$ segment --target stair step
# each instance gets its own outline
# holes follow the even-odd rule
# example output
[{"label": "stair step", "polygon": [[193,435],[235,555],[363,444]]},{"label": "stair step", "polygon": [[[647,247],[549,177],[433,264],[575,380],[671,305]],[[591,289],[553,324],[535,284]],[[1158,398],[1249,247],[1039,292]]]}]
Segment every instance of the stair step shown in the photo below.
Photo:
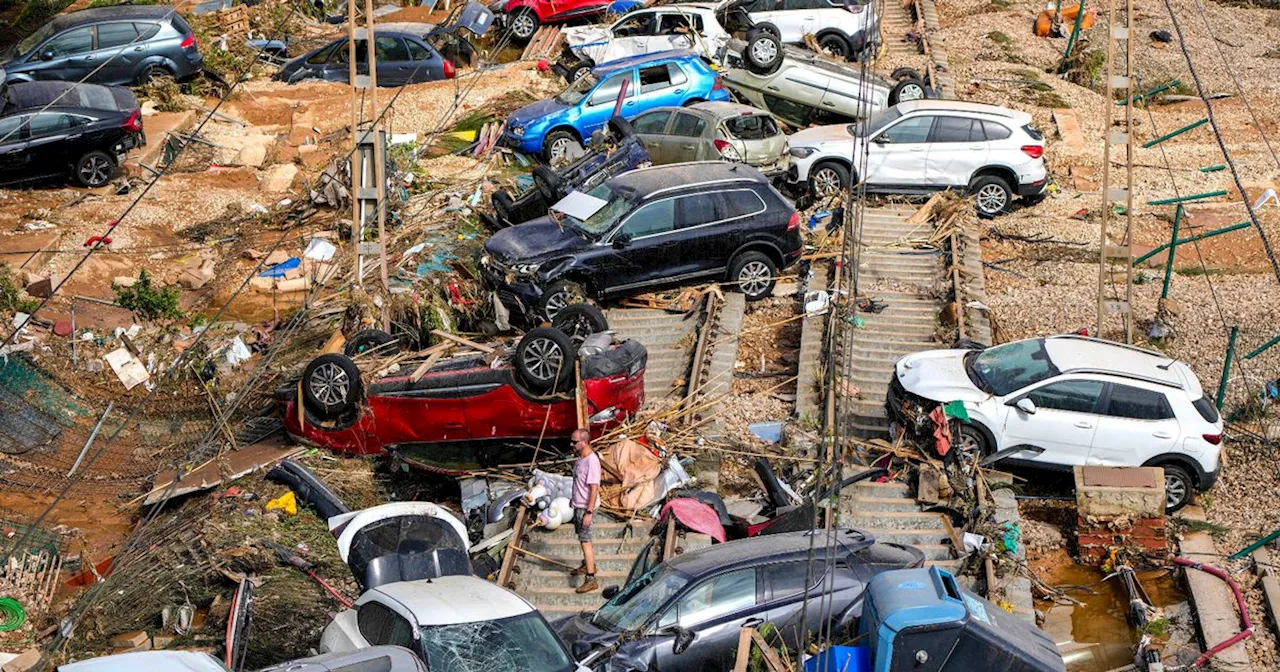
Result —
[{"label": "stair step", "polygon": [[919,512],[919,506],[914,500],[906,497],[881,497],[860,495],[842,497],[841,504],[843,510],[846,506],[850,511],[862,513],[879,512]]}]

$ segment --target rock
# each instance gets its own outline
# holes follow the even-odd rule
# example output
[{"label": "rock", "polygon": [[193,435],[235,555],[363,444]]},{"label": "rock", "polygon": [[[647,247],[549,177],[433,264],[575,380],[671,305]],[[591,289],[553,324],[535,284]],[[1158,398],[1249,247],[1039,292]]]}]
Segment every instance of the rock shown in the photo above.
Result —
[{"label": "rock", "polygon": [[267,149],[265,144],[257,143],[247,143],[240,151],[233,162],[234,165],[253,167],[260,167],[266,160]]},{"label": "rock", "polygon": [[178,276],[176,283],[187,289],[192,290],[201,289],[211,278],[204,277],[199,271],[186,270]]},{"label": "rock", "polygon": [[124,288],[132,287],[137,281],[137,277],[123,276],[115,276],[112,281],[113,284]]},{"label": "rock", "polygon": [[152,637],[152,644],[154,649],[164,649],[169,647],[176,639],[176,637],[163,635],[156,635]]},{"label": "rock", "polygon": [[149,640],[148,634],[144,631],[132,631],[115,635],[110,640],[111,646],[115,648],[130,648],[138,646]]},{"label": "rock", "polygon": [[276,249],[269,255],[264,263],[264,268],[273,266],[285,262],[294,256],[284,250]]},{"label": "rock", "polygon": [[273,291],[275,284],[275,278],[259,277],[250,278],[250,287],[257,290],[264,291]]},{"label": "rock", "polygon": [[4,665],[0,669],[4,672],[32,672],[41,669],[43,656],[41,650],[35,648],[31,648],[24,651],[15,658]]},{"label": "rock", "polygon": [[259,178],[259,186],[262,191],[269,192],[288,192],[299,169],[291,163],[273,165],[264,171]]},{"label": "rock", "polygon": [[53,287],[51,281],[48,277],[41,277],[28,282],[26,289],[26,293],[36,298],[45,299],[51,297],[53,292]]}]

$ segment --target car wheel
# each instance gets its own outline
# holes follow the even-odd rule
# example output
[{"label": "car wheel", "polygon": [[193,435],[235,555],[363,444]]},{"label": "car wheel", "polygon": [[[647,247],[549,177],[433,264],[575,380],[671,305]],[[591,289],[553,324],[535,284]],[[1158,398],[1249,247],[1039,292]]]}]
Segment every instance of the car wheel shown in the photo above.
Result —
[{"label": "car wheel", "polygon": [[925,84],[917,78],[908,78],[900,81],[891,89],[889,99],[889,104],[894,105],[903,102],[926,99]]},{"label": "car wheel", "polygon": [[635,131],[633,126],[630,121],[619,115],[611,117],[607,125],[609,135],[615,142],[635,135]]},{"label": "car wheel", "polygon": [[683,107],[691,107],[700,103],[705,102],[699,98],[692,98],[682,104]]},{"label": "car wheel", "polygon": [[831,55],[838,58],[845,59],[849,58],[851,51],[847,41],[839,35],[833,33],[829,33],[819,39],[818,43],[820,47]]},{"label": "car wheel", "polygon": [[762,33],[766,33],[771,34],[780,39],[781,35],[780,30],[773,24],[768,22],[764,22],[754,25],[745,35],[746,40],[749,41],[755,36]]},{"label": "car wheel", "polygon": [[589,60],[580,62],[569,71],[566,78],[569,83],[573,83],[585,75],[590,73],[594,66],[594,64]]},{"label": "car wheel", "polygon": [[597,333],[606,332],[609,328],[607,319],[601,309],[586,303],[576,303],[564,307],[556,316],[552,322],[553,327],[561,331],[570,337],[575,349],[581,346],[587,337]]},{"label": "car wheel", "polygon": [[381,355],[393,354],[399,350],[399,342],[388,333],[379,329],[369,329],[357,332],[344,346],[344,354],[351,358],[366,353],[375,353]]},{"label": "car wheel", "polygon": [[526,7],[518,10],[510,19],[509,28],[512,35],[519,41],[527,41],[533,37],[539,27],[540,21],[536,13],[531,9]]},{"label": "car wheel", "polygon": [[1000,177],[993,175],[985,175],[976,179],[970,186],[970,192],[974,195],[976,209],[980,217],[991,218],[1006,212],[1012,200],[1012,191],[1007,181]]},{"label": "car wheel", "polygon": [[1194,481],[1186,470],[1177,466],[1167,464],[1162,466],[1164,470],[1166,497],[1166,513],[1172,513],[1178,511],[1189,503],[1192,497],[1194,488]]},{"label": "car wheel", "polygon": [[587,297],[586,293],[582,285],[574,282],[561,280],[552,283],[542,295],[539,302],[542,315],[548,320],[554,322],[559,313],[571,304],[584,303]]},{"label": "car wheel", "polygon": [[838,162],[823,162],[810,169],[809,178],[810,193],[816,198],[823,198],[844,191],[849,186],[850,170]]},{"label": "car wheel", "polygon": [[362,392],[362,383],[357,366],[350,358],[342,354],[332,353],[318,356],[304,369],[302,390],[304,403],[308,410],[325,420],[337,419],[353,409]]},{"label": "car wheel", "polygon": [[729,281],[735,285],[737,289],[743,293],[748,301],[756,301],[770,296],[776,283],[777,267],[775,263],[764,254],[759,252],[747,252],[737,257],[731,267]]},{"label": "car wheel", "polygon": [[115,169],[115,161],[107,153],[95,150],[87,153],[76,162],[74,174],[77,182],[82,186],[92,188],[100,187],[108,183]]},{"label": "car wheel", "polygon": [[514,206],[514,200],[508,191],[500,189],[494,192],[491,197],[491,202],[500,224],[505,225],[514,224],[513,218]]},{"label": "car wheel", "polygon": [[143,86],[154,83],[160,80],[175,80],[173,73],[163,66],[155,63],[144,68],[139,74],[137,81],[138,85]]},{"label": "car wheel", "polygon": [[779,68],[783,59],[782,43],[776,35],[768,32],[758,32],[747,44],[744,51],[744,59],[748,70],[757,75],[766,75],[771,74]]},{"label": "car wheel", "polygon": [[981,459],[989,453],[988,442],[984,433],[975,425],[968,423],[961,423],[953,441],[952,449],[958,451],[958,455],[967,459]]},{"label": "car wheel", "polygon": [[563,164],[567,159],[570,147],[578,143],[577,138],[567,131],[559,130],[547,135],[544,141],[544,156],[546,163],[553,166]]},{"label": "car wheel", "polygon": [[896,82],[905,79],[914,79],[919,81],[923,81],[923,79],[918,71],[913,68],[904,66],[896,69],[890,74],[890,79]]},{"label": "car wheel", "polygon": [[532,171],[533,181],[536,188],[548,205],[556,203],[560,198],[562,183],[560,176],[554,169],[544,165],[536,165]]},{"label": "car wheel", "polygon": [[515,363],[518,373],[529,386],[541,390],[560,389],[564,383],[572,378],[574,372],[573,359],[574,346],[569,336],[557,329],[551,328],[535,328],[526,333],[520,340],[516,349]]}]

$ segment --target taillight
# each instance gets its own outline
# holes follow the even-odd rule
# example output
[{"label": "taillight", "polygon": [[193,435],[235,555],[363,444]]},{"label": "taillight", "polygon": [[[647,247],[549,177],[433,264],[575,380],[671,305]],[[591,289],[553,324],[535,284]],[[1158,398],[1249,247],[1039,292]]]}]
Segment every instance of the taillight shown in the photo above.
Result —
[{"label": "taillight", "polygon": [[1205,441],[1212,445],[1220,445],[1222,438],[1222,434],[1203,434],[1202,437]]},{"label": "taillight", "polygon": [[1031,158],[1036,159],[1040,158],[1043,154],[1044,149],[1043,145],[1024,145],[1020,149]]},{"label": "taillight", "polygon": [[852,13],[857,14],[862,13],[864,6],[851,3],[846,3],[844,6],[845,9]]},{"label": "taillight", "polygon": [[186,49],[195,47],[197,42],[196,37],[194,33],[188,33],[183,39],[180,44],[180,48]]},{"label": "taillight", "polygon": [[443,74],[446,79],[453,79],[456,75],[456,69],[453,63],[446,59],[443,62]]},{"label": "taillight", "polygon": [[787,231],[793,231],[798,229],[800,222],[801,214],[799,211],[795,211],[791,216],[788,223],[787,227]]},{"label": "taillight", "polygon": [[725,89],[722,78],[717,75],[714,79],[713,84],[712,91],[721,91]]},{"label": "taillight", "polygon": [[141,132],[143,127],[142,128],[141,114],[140,109],[134,111],[122,125],[122,128],[130,132]]},{"label": "taillight", "polygon": [[733,144],[722,139],[716,139],[712,141],[714,146],[724,159],[732,161],[742,161],[741,155]]}]

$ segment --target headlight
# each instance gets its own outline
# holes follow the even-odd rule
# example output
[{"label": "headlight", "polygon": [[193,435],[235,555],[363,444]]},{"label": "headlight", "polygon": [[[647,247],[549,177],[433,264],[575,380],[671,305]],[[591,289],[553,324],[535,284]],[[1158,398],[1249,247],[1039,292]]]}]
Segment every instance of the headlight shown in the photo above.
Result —
[{"label": "headlight", "polygon": [[491,257],[487,254],[485,254],[480,257],[480,264],[484,266],[488,266],[491,262]]},{"label": "headlight", "polygon": [[519,137],[523,136],[525,131],[524,127],[516,126],[510,128],[512,135]]},{"label": "headlight", "polygon": [[817,150],[816,148],[806,147],[796,147],[790,149],[788,153],[792,156],[798,158],[806,158],[814,154]]},{"label": "headlight", "polygon": [[525,276],[532,276],[536,274],[540,266],[538,263],[529,263],[525,264],[516,264],[512,266],[512,270],[516,275]]}]

